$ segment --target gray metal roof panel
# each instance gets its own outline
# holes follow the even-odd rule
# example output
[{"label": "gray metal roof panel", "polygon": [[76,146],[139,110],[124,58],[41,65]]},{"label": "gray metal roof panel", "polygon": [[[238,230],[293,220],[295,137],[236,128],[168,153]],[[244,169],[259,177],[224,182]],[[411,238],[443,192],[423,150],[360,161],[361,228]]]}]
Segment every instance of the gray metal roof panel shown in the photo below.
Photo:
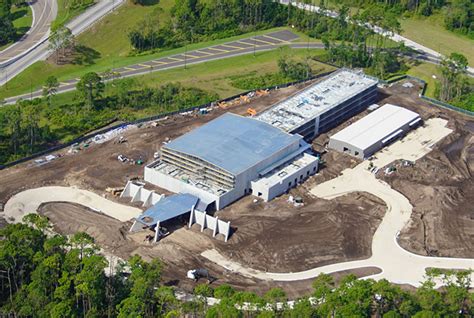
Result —
[{"label": "gray metal roof panel", "polygon": [[193,205],[197,204],[199,200],[198,198],[190,194],[185,193],[183,194],[178,194],[163,198],[154,205],[148,209],[141,215],[136,219],[141,223],[150,226],[156,225],[158,221],[163,222],[184,214],[190,212]]},{"label": "gray metal roof panel", "polygon": [[250,118],[230,113],[226,113],[202,126],[172,141],[163,147],[199,158],[224,170],[236,175],[262,161],[270,156],[300,140],[301,136],[293,135],[286,133],[279,129],[269,124]]}]

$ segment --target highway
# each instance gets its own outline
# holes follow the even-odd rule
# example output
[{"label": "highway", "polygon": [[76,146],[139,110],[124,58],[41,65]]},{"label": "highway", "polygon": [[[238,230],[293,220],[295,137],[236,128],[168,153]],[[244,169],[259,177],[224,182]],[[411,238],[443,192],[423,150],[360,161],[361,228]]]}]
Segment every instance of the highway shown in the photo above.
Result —
[{"label": "highway", "polygon": [[[39,43],[35,44],[35,47],[24,54],[8,65],[4,66],[0,66],[0,87],[6,83],[12,78],[37,61],[46,59],[52,52],[48,48],[48,44],[47,37],[44,37]],[[125,2],[125,0],[101,0],[96,4],[89,8],[83,13],[65,25],[72,31],[75,36],[84,31],[107,14]],[[56,0],[37,0],[40,1],[50,1],[56,5]],[[51,7],[55,16],[56,15],[55,11],[56,6]]]},{"label": "highway", "polygon": [[[321,49],[325,47],[320,43],[299,43],[291,42],[298,39],[298,36],[290,31],[284,30],[234,41],[197,50],[189,51],[185,54],[177,54],[127,66],[113,69],[112,71],[117,74],[116,78],[121,78],[141,75],[153,72],[161,71],[176,68],[183,68],[187,65],[203,63],[236,56],[252,54],[258,52],[273,50],[283,46],[288,46],[295,49]],[[42,91],[38,90],[32,92],[4,99],[7,104],[12,104],[21,99],[29,99],[41,97]],[[61,81],[57,93],[62,93],[74,90],[79,78]],[[439,63],[438,59],[429,55],[418,54],[412,57],[414,58],[432,63]]]},{"label": "highway", "polygon": [[0,52],[0,67],[4,67],[12,63],[19,58],[34,49],[48,38],[50,30],[51,23],[55,18],[57,14],[57,5],[56,0],[39,0],[28,2],[31,8],[33,17],[32,26],[26,34],[15,43]]}]

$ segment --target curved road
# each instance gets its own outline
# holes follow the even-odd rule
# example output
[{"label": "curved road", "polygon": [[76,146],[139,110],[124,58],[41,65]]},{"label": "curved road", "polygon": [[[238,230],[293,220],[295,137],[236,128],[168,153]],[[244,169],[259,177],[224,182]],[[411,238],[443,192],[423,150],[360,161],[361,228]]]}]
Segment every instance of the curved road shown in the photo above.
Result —
[{"label": "curved road", "polygon": [[[52,52],[48,48],[48,42],[46,38],[35,47],[15,60],[14,62],[4,67],[0,66],[0,87],[6,83],[12,78],[20,73],[35,62],[46,59]],[[90,7],[84,12],[65,25],[70,29],[74,35],[76,35],[84,31],[107,14],[125,2],[125,0],[100,0],[98,3]],[[47,0],[52,1],[56,4],[56,0]]]},{"label": "curved road", "polygon": [[[410,252],[402,248],[398,243],[397,239],[398,235],[410,219],[413,208],[408,199],[400,193],[394,190],[386,183],[378,179],[367,169],[369,162],[365,161],[352,169],[346,169],[342,175],[314,187],[311,193],[319,197],[330,200],[352,192],[367,192],[382,199],[387,204],[387,211],[372,240],[372,256],[367,259],[333,264],[315,268],[300,272],[278,273],[263,272],[245,267],[231,260],[227,259],[215,250],[203,251],[202,256],[229,270],[238,272],[245,276],[258,278],[264,280],[287,281],[295,281],[314,278],[322,273],[329,273],[364,267],[378,267],[383,271],[379,274],[370,276],[370,278],[379,279],[384,278],[392,282],[402,284],[407,283],[418,287],[424,278],[426,268],[463,269],[474,269],[474,259],[421,256]],[[447,121],[436,118],[427,121],[424,127],[419,128],[404,138],[402,142],[397,142],[382,152],[377,153],[377,159],[373,161],[376,167],[383,167],[397,159],[402,158],[415,161],[430,151],[432,145],[449,134],[451,130],[445,127]],[[471,285],[474,286],[474,272],[471,276]]]},{"label": "curved road", "polygon": [[48,38],[50,29],[51,22],[56,18],[57,12],[57,4],[56,0],[34,0],[28,3],[32,10],[33,19],[31,27],[27,33],[15,43],[4,50],[0,52],[0,67],[5,67],[29,52],[34,49]]}]

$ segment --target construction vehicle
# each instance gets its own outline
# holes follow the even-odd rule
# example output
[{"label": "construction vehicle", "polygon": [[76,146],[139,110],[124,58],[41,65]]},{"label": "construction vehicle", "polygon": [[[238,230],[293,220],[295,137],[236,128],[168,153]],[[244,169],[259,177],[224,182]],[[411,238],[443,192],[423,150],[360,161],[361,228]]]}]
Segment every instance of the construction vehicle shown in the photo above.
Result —
[{"label": "construction vehicle", "polygon": [[124,189],[123,187],[117,187],[115,188],[111,187],[107,187],[106,190],[106,192],[113,194],[115,196],[119,196]]},{"label": "construction vehicle", "polygon": [[251,116],[255,116],[257,113],[257,111],[256,110],[252,108],[248,108],[247,110],[247,114]]},{"label": "construction vehicle", "polygon": [[116,142],[117,144],[121,144],[127,142],[127,140],[122,136],[120,136]]},{"label": "construction vehicle", "polygon": [[208,280],[208,284],[211,284],[214,280],[215,282],[216,278],[212,277],[207,269],[204,269],[200,268],[202,269],[197,269],[189,270],[187,273],[187,277],[194,280],[196,283],[200,278],[204,278]]}]

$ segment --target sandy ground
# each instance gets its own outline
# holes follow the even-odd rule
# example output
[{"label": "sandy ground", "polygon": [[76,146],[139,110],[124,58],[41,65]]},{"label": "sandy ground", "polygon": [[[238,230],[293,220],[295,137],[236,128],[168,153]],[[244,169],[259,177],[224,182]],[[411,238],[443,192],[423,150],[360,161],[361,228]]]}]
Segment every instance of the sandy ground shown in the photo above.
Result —
[{"label": "sandy ground", "polygon": [[[386,183],[376,178],[374,174],[368,171],[369,162],[365,161],[353,168],[344,170],[342,175],[314,187],[310,192],[319,197],[327,199],[333,199],[352,192],[365,191],[383,200],[386,204],[387,210],[380,225],[374,235],[372,242],[372,255],[365,260],[336,263],[330,265],[308,269],[297,272],[290,271],[286,272],[281,271],[275,272],[264,271],[248,267],[224,256],[214,249],[203,252],[203,256],[229,270],[238,272],[245,276],[258,278],[264,280],[293,281],[315,278],[318,274],[370,266],[377,267],[384,271],[371,277],[375,279],[387,279],[392,282],[420,286],[427,268],[470,269],[474,267],[474,259],[427,257],[416,255],[407,251],[400,247],[396,239],[400,231],[410,219],[412,211],[412,206],[406,197],[394,190]],[[439,141],[451,133],[451,129],[446,128],[447,121],[439,118],[433,118],[425,121],[425,126],[418,129],[377,154],[377,158],[371,162],[376,166],[384,166],[396,160],[404,158],[415,161],[430,152],[432,147]],[[411,268],[407,272],[406,268]]]},{"label": "sandy ground", "polygon": [[[88,228],[100,243],[124,257],[137,253],[146,258],[160,257],[166,263],[165,282],[191,290],[195,284],[185,278],[186,270],[206,266],[218,279],[217,283],[229,283],[236,287],[261,293],[274,286],[281,286],[291,295],[298,296],[311,290],[311,280],[276,283],[246,277],[230,272],[200,256],[203,251],[215,248],[230,257],[230,246],[235,249],[234,260],[277,272],[277,268],[296,271],[307,267],[370,257],[371,238],[383,215],[386,205],[374,197],[366,194],[354,193],[329,200],[315,198],[308,194],[313,186],[336,177],[346,168],[356,166],[361,161],[345,155],[330,151],[324,155],[326,163],[320,172],[291,193],[303,196],[305,207],[296,209],[288,204],[284,196],[266,205],[261,203],[255,205],[249,196],[218,213],[221,218],[231,220],[236,229],[228,244],[212,239],[208,232],[200,233],[197,228],[188,229],[179,224],[169,225],[174,232],[154,247],[143,242],[146,232],[135,236],[125,235],[125,240],[119,238],[124,231],[120,221],[115,227],[107,227],[112,223],[83,206],[47,204],[39,210],[50,218],[60,232],[69,233]],[[466,192],[473,185],[464,161],[472,164],[471,139],[473,123],[461,115],[429,105],[418,98],[417,90],[395,85],[380,92],[381,104],[385,102],[397,104],[419,112],[424,119],[437,117],[449,119],[448,127],[454,132],[440,144],[434,147],[434,151],[418,161],[415,167],[400,169],[392,175],[382,178],[407,197],[415,208],[407,231],[402,231],[400,241],[412,244],[415,252],[424,252],[424,248],[416,249],[425,242],[440,255],[463,256],[470,252],[474,243],[471,223],[467,223],[472,212],[471,195],[474,191]],[[118,203],[141,207],[126,200],[104,193],[106,187],[124,186],[128,178],[143,177],[143,166],[123,164],[116,159],[120,153],[135,159],[141,158],[148,162],[167,138],[174,138],[228,111],[244,114],[249,106],[260,111],[303,87],[299,86],[280,90],[246,104],[216,111],[204,116],[173,116],[153,127],[145,125],[125,133],[128,143],[116,145],[113,141],[91,146],[74,155],[62,152],[65,156],[39,168],[30,162],[0,172],[0,203],[5,203],[11,196],[24,190],[46,186],[72,186],[91,191]],[[328,137],[333,132],[317,137],[313,144],[314,149],[323,150]],[[371,267],[350,271],[360,276],[374,275],[380,270]],[[433,195],[425,199],[427,188],[434,179],[440,184]],[[426,232],[423,239],[418,204],[423,205]],[[435,201],[452,192],[456,194],[440,202]],[[465,177],[460,178],[452,171],[461,171]],[[450,188],[441,185],[449,179]],[[433,202],[440,204],[438,209],[433,209]],[[460,135],[462,142],[455,143]],[[79,209],[84,215],[78,218]],[[342,129],[348,122],[334,130]],[[158,188],[157,193],[165,192]],[[263,243],[255,244],[256,239]],[[290,217],[296,213],[298,218]]]}]

